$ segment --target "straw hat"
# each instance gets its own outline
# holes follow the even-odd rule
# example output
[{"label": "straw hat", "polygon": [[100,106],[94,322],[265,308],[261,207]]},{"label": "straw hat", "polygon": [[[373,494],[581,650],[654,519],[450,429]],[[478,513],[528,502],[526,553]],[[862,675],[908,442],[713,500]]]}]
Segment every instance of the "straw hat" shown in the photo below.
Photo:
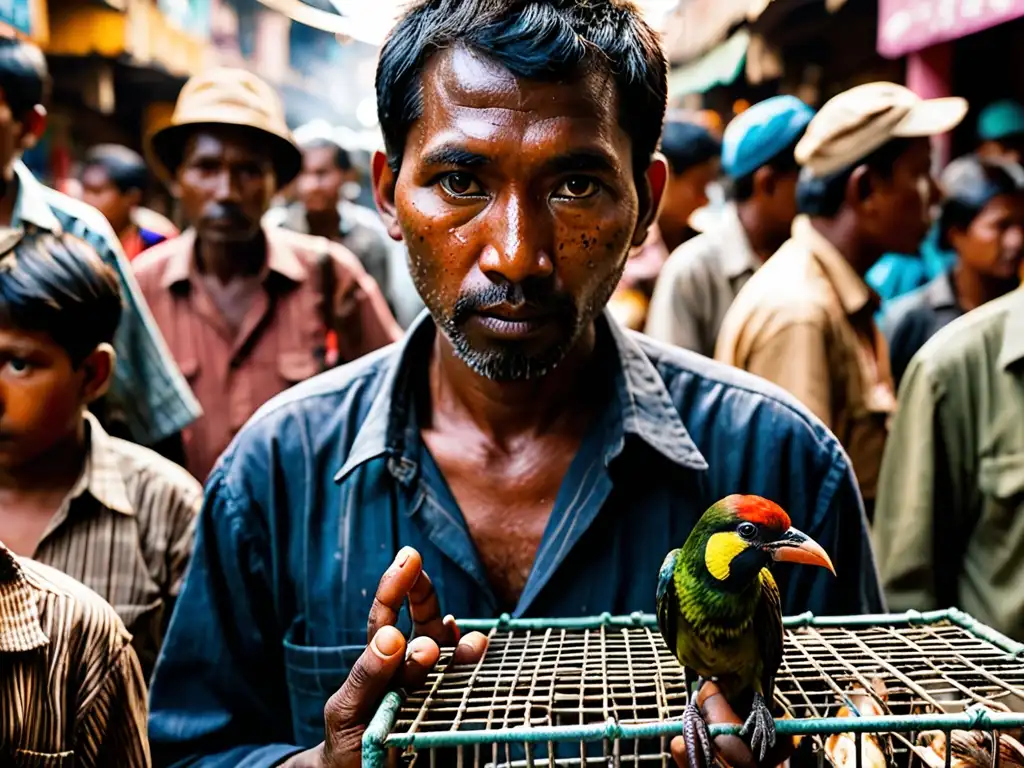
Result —
[{"label": "straw hat", "polygon": [[230,125],[246,127],[265,134],[272,144],[271,158],[274,165],[279,189],[292,181],[301,169],[302,158],[286,122],[283,105],[276,91],[265,82],[246,70],[233,68],[215,68],[190,78],[181,90],[169,125],[152,133],[145,143],[146,154],[155,172],[165,181],[172,180],[187,140],[197,127]]}]

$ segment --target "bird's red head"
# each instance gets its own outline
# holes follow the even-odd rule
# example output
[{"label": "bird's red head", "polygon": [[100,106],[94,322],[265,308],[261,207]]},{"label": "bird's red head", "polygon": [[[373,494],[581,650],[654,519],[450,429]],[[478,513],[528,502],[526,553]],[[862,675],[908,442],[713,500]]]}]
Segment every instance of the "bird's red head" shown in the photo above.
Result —
[{"label": "bird's red head", "polygon": [[789,515],[777,504],[765,498],[753,495],[734,494],[724,499],[722,503],[728,507],[735,515],[741,519],[770,530],[785,531],[791,527],[791,521]]}]

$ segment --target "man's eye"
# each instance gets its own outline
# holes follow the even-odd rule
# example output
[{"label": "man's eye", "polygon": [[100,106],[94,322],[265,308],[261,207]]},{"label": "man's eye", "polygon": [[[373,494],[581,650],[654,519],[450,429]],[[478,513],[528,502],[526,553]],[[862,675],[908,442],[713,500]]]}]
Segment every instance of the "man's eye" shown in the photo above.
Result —
[{"label": "man's eye", "polygon": [[578,177],[572,177],[564,181],[559,187],[556,192],[556,197],[571,199],[583,199],[588,198],[596,194],[599,188],[596,181],[588,177],[580,176]]},{"label": "man's eye", "polygon": [[7,362],[6,366],[10,373],[16,377],[25,376],[31,372],[32,368],[32,364],[27,360],[19,358],[9,358]]},{"label": "man's eye", "polygon": [[439,182],[443,190],[448,194],[455,197],[476,196],[482,194],[482,189],[476,180],[469,174],[454,172],[456,173],[450,173],[442,177]]}]

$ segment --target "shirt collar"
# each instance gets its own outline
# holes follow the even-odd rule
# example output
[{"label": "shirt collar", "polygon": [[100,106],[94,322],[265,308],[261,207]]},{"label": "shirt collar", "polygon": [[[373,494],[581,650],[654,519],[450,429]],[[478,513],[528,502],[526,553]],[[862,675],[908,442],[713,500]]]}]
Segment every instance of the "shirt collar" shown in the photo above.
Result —
[{"label": "shirt collar", "polygon": [[728,203],[723,207],[719,221],[718,235],[723,244],[720,254],[721,263],[726,276],[733,279],[757,270],[759,261],[751,246],[745,230],[739,217],[738,210],[734,203]]},{"label": "shirt collar", "polygon": [[[597,321],[600,325],[598,337],[612,340],[618,364],[616,389],[619,396],[613,406],[618,408],[622,436],[632,435],[680,466],[696,470],[706,470],[708,465],[686,429],[658,370],[632,337],[618,326],[606,311]],[[402,402],[408,397],[411,363],[426,360],[437,327],[425,311],[415,322],[395,351],[396,361],[390,368],[353,443],[347,459],[334,478],[340,483],[359,466],[373,459],[389,455],[392,462],[391,471],[401,480],[415,469],[406,465],[400,455],[400,442],[409,426],[405,421],[409,410]],[[622,450],[619,444],[608,455],[609,460]]]},{"label": "shirt collar", "polygon": [[[291,234],[277,227],[266,225],[262,226],[267,246],[267,261],[265,269],[266,273],[276,273],[295,283],[301,283],[308,277],[309,271],[296,254],[292,243],[287,241]],[[195,253],[196,232],[194,228],[189,228],[173,241],[174,247],[165,265],[162,282],[164,288],[169,289],[179,284],[188,283],[195,272]]]},{"label": "shirt collar", "polygon": [[998,362],[999,366],[1004,370],[1024,359],[1024,286],[1015,290],[1013,294],[1015,298],[1011,302],[1004,320],[1003,340]]},{"label": "shirt collar", "polygon": [[130,500],[123,473],[120,468],[117,455],[112,446],[112,438],[106,433],[98,420],[92,414],[86,413],[88,448],[82,474],[67,496],[65,503],[67,505],[87,492],[107,509],[129,516],[134,516],[136,512]]},{"label": "shirt collar", "polygon": [[931,308],[936,309],[954,308],[958,306],[954,288],[952,272],[948,271],[939,275],[930,281],[924,289],[925,300]]},{"label": "shirt collar", "polygon": [[0,652],[9,653],[23,653],[46,645],[49,641],[42,628],[38,604],[38,596],[17,558],[0,542]]},{"label": "shirt collar", "polygon": [[18,193],[13,216],[13,226],[20,226],[27,223],[54,234],[59,234],[62,229],[47,200],[44,186],[35,178],[21,160],[17,160],[14,164],[14,171],[18,181]]},{"label": "shirt collar", "polygon": [[807,215],[799,215],[794,221],[792,228],[792,238],[811,252],[825,273],[847,315],[855,315],[869,305],[876,310],[880,305],[880,298],[854,270],[846,259],[830,241],[815,229]]}]

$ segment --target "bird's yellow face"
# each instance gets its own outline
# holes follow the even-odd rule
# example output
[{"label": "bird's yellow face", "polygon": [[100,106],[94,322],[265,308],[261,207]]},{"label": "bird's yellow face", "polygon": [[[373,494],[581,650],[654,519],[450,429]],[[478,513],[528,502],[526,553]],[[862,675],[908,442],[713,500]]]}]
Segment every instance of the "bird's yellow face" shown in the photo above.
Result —
[{"label": "bird's yellow face", "polygon": [[705,548],[705,565],[709,573],[717,580],[724,581],[730,577],[733,560],[751,546],[751,542],[744,539],[735,531],[714,533],[709,539]]},{"label": "bird's yellow face", "polygon": [[721,582],[727,581],[739,568],[739,575],[746,577],[775,561],[780,561],[810,564],[826,568],[834,573],[832,564],[827,554],[817,543],[795,528],[779,529],[777,525],[761,524],[742,519],[732,522],[708,537],[704,551],[704,563],[711,576]]}]

